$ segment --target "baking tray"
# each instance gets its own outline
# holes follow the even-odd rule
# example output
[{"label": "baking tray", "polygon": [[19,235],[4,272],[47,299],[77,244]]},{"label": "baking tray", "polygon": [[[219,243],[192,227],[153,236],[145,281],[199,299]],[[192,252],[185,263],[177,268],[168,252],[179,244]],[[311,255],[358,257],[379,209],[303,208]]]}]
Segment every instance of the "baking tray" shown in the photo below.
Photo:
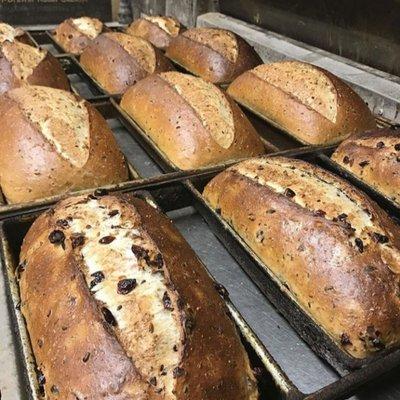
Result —
[{"label": "baking tray", "polygon": [[[25,386],[29,399],[37,400],[42,399],[42,391],[38,379],[38,371],[24,319],[20,309],[20,303],[19,288],[15,272],[18,265],[18,256],[23,238],[33,222],[40,213],[35,212],[24,216],[18,216],[3,222],[0,226],[0,250],[3,263],[10,309],[18,337],[18,346],[24,370]],[[252,331],[239,312],[227,297],[226,303],[236,325],[240,332],[243,343],[249,355],[252,366],[257,372],[261,398],[267,398],[273,393],[275,399],[294,398],[288,396],[292,389],[286,385],[287,378],[270,356],[263,345]],[[141,190],[133,193],[149,202],[150,205],[157,207],[152,197],[145,191]],[[167,201],[165,196],[172,196],[177,199],[170,190],[166,195],[162,196],[163,201]],[[153,185],[152,189],[160,190],[159,186]]]},{"label": "baking tray", "polygon": [[[205,202],[201,192],[211,178],[203,178],[192,179],[186,184],[196,198],[196,207],[206,220],[217,236],[224,244],[265,295],[287,319],[294,328],[313,350],[317,354],[328,362],[339,373],[344,375],[353,370],[363,368],[359,371],[364,371],[367,365],[373,364],[375,369],[381,369],[385,367],[389,356],[400,362],[400,350],[394,349],[388,349],[377,354],[361,360],[353,357],[338,347],[335,343],[323,330],[296,302],[293,296],[284,284],[280,282],[258,257],[255,253],[226,221]],[[318,152],[302,155],[297,155],[297,157],[323,167]],[[393,215],[389,210],[387,210],[392,217],[397,218],[398,214]],[[389,364],[391,369],[393,364]]]}]

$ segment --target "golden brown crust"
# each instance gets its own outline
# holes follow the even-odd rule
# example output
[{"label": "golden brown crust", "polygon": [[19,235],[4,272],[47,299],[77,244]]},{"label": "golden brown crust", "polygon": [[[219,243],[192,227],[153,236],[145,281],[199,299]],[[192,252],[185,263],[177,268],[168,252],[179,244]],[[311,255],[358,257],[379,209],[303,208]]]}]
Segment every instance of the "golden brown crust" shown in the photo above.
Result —
[{"label": "golden brown crust", "polygon": [[[261,154],[265,152],[263,144],[254,128],[237,105],[217,87],[198,78],[175,72],[170,72],[148,77],[135,85],[122,97],[121,106],[143,129],[166,156],[180,169],[194,169],[227,161]],[[211,113],[205,112],[212,109]]]},{"label": "golden brown crust", "polygon": [[144,39],[148,41],[157,48],[164,50],[168,47],[173,37],[175,37],[185,29],[176,18],[160,16],[158,17],[146,17],[137,19],[127,28],[126,33],[130,35],[142,37]]},{"label": "golden brown crust", "polygon": [[400,229],[377,205],[349,184],[333,175],[302,161],[281,158],[267,157],[243,162],[221,173],[205,187],[204,196],[213,209],[218,210],[279,280],[288,287],[293,298],[323,329],[340,346],[351,355],[362,358],[382,349],[398,345],[400,340],[400,308],[399,289],[400,257]]},{"label": "golden brown crust", "polygon": [[[6,54],[4,48],[0,48],[0,95],[9,90],[28,84],[35,85],[46,86],[64,90],[70,90],[69,81],[60,63],[55,57],[45,50],[39,50],[27,45],[7,41],[2,45],[7,47]],[[31,63],[25,63],[25,57],[21,53],[19,49],[21,46],[27,53],[29,59],[31,51],[34,57],[38,51],[43,54],[39,60],[38,64]],[[13,57],[11,61],[10,57],[10,53]]]},{"label": "golden brown crust", "polygon": [[[73,190],[96,187],[104,185],[118,183],[127,179],[128,175],[123,155],[119,150],[114,137],[103,117],[89,103],[84,103],[84,107],[87,112],[89,131],[89,146],[87,160],[83,165],[75,165],[63,157],[60,152],[49,139],[45,137],[40,127],[27,118],[19,104],[11,97],[15,91],[26,92],[27,99],[33,103],[47,100],[34,99],[28,89],[19,88],[3,95],[0,99],[0,119],[2,126],[0,138],[1,147],[9,149],[0,159],[0,185],[5,196],[10,203],[24,202],[64,193]],[[67,146],[75,146],[77,143],[72,135]],[[56,127],[56,131],[67,129],[61,122],[61,126]],[[42,88],[48,92],[50,97],[54,89]],[[57,111],[49,114],[57,119]],[[74,131],[72,126],[72,132],[67,132],[71,135]]]},{"label": "golden brown crust", "polygon": [[103,28],[102,22],[94,18],[84,17],[77,20],[80,20],[86,18],[88,23],[93,26],[90,32],[86,32],[74,23],[76,19],[70,18],[64,21],[58,26],[54,32],[54,38],[58,43],[67,53],[71,53],[75,55],[80,55],[87,46],[102,32]]},{"label": "golden brown crust", "polygon": [[367,183],[394,201],[400,204],[400,138],[399,131],[388,129],[382,129],[380,130],[365,132],[354,135],[342,142],[332,156],[332,159],[363,181]]},{"label": "golden brown crust", "polygon": [[[115,197],[89,198],[83,196],[65,200],[57,205],[53,211],[45,213],[36,220],[24,240],[20,257],[22,267],[20,283],[22,311],[26,320],[37,364],[46,379],[45,388],[49,394],[56,388],[59,400],[70,399],[71,393],[85,399],[94,400],[103,397],[111,399],[148,399],[257,400],[257,389],[247,356],[225,306],[208,274],[190,247],[168,219],[141,200],[131,198],[127,201]],[[129,247],[140,236],[144,246],[155,246],[157,265],[153,264],[153,252],[148,253],[147,265],[140,267],[131,250],[132,258],[130,270],[136,275],[147,268],[162,268],[162,272],[153,273],[163,279],[169,293],[176,293],[178,310],[170,309],[170,298],[165,299],[162,293],[152,293],[156,296],[152,301],[163,301],[167,312],[177,312],[181,315],[178,321],[184,332],[184,340],[176,345],[180,360],[178,366],[166,372],[166,378],[173,383],[173,391],[157,390],[163,368],[155,364],[153,380],[134,365],[141,365],[139,340],[121,344],[121,331],[129,321],[121,319],[113,309],[114,316],[103,317],[100,308],[105,306],[97,298],[111,276],[111,271],[105,272],[101,282],[96,282],[90,291],[85,277],[88,257],[96,257],[86,251],[92,246],[102,246],[118,253],[128,251],[121,246],[126,235],[123,227],[131,224],[136,234],[125,246]],[[97,243],[101,237],[90,233],[90,229],[101,230],[103,235],[112,230],[115,239],[102,244]],[[83,217],[92,224],[79,233],[82,238],[77,245],[74,227],[83,225],[79,220]],[[108,294],[115,307],[129,294],[122,294],[115,289]],[[112,211],[117,213],[120,227],[113,227],[102,217]],[[132,292],[138,291],[146,282],[137,281],[137,286]],[[125,303],[123,307],[134,309],[134,304]],[[61,239],[56,242],[55,230]],[[149,333],[143,331],[143,341]],[[169,326],[163,334],[169,334]]]},{"label": "golden brown crust", "polygon": [[227,91],[235,100],[270,120],[281,128],[305,143],[316,145],[324,145],[338,142],[353,133],[375,128],[376,123],[372,114],[365,103],[351,88],[338,78],[327,71],[313,65],[296,61],[287,61],[261,65],[252,70],[244,73],[233,81]]},{"label": "golden brown crust", "polygon": [[172,40],[166,52],[167,57],[176,62],[188,71],[210,82],[221,84],[230,82],[245,71],[255,67],[256,65],[261,64],[262,60],[251,46],[243,39],[232,32],[220,29],[210,28],[192,28],[182,33]]},{"label": "golden brown crust", "polygon": [[[128,88],[147,76],[152,73],[172,70],[173,68],[171,64],[160,51],[152,46],[144,39],[120,33],[103,33],[87,47],[82,54],[80,60],[81,63],[92,77],[107,91],[114,94],[119,93],[124,93]],[[127,43],[142,49],[142,56],[137,58],[130,54],[126,49]]]}]

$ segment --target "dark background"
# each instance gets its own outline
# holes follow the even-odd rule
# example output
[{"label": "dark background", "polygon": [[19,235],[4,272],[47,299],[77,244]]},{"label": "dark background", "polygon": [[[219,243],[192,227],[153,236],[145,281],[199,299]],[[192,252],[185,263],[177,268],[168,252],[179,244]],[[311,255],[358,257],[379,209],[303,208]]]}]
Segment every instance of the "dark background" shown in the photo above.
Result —
[{"label": "dark background", "polygon": [[12,24],[26,25],[39,24],[53,24],[58,23],[69,17],[77,17],[84,16],[96,17],[104,21],[112,21],[112,13],[111,0],[0,0],[0,20]]},{"label": "dark background", "polygon": [[400,76],[400,0],[301,0],[220,0],[220,6],[221,12],[293,38],[316,46],[354,60]]}]

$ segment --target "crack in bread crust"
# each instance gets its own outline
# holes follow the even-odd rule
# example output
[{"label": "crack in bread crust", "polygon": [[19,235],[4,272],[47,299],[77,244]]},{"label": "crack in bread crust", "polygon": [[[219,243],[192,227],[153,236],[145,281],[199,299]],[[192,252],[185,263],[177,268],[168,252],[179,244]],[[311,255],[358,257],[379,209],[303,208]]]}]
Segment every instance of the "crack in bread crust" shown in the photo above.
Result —
[{"label": "crack in bread crust", "polygon": [[87,36],[91,39],[95,39],[102,31],[103,27],[103,23],[97,19],[93,18],[86,17],[82,17],[80,18],[76,18],[71,20],[71,21],[73,25],[78,31]]},{"label": "crack in bread crust", "polygon": [[144,16],[144,19],[156,25],[165,32],[169,35],[173,37],[177,36],[179,33],[180,27],[180,23],[175,19],[170,17],[162,16]]},{"label": "crack in bread crust", "polygon": [[23,35],[24,31],[23,30],[19,28],[15,28],[5,23],[0,23],[0,43],[2,43],[5,41],[13,42],[14,40],[15,39]]}]

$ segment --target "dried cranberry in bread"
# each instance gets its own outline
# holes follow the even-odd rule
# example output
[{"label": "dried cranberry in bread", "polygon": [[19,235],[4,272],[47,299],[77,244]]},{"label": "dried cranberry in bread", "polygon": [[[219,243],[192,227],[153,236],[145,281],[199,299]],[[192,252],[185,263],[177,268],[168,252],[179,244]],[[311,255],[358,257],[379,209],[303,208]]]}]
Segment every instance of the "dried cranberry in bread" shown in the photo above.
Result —
[{"label": "dried cranberry in bread", "polygon": [[230,82],[242,73],[262,63],[261,59],[255,51],[244,39],[230,31],[221,29],[211,28],[193,28],[185,31],[172,40],[166,52],[167,57],[180,65],[188,71],[210,82],[221,84]]},{"label": "dried cranberry in bread", "polygon": [[0,158],[0,186],[9,203],[24,202],[59,194],[74,190],[97,187],[102,185],[118,183],[127,179],[128,175],[123,155],[119,150],[113,135],[105,120],[92,105],[70,93],[56,89],[36,86],[13,89],[0,97],[0,148],[4,149]]},{"label": "dried cranberry in bread", "polygon": [[45,50],[36,48],[23,43],[17,40],[7,40],[0,42],[0,94],[14,88],[26,85],[34,85],[47,86],[65,90],[69,90],[70,87],[68,79],[59,62],[55,57]]},{"label": "dried cranberry in bread", "polygon": [[293,298],[337,344],[354,357],[364,358],[385,348],[400,345],[400,229],[378,205],[348,183],[332,174],[303,161],[277,157],[266,157],[245,161],[224,171],[208,183],[204,191],[204,196],[212,208],[219,211],[222,217],[232,226],[266,266],[289,290]]},{"label": "dried cranberry in bread", "polygon": [[169,45],[172,39],[185,29],[178,20],[172,17],[162,16],[145,16],[136,20],[126,29],[126,33],[134,36],[138,36],[148,41],[156,47],[160,49],[165,50]]},{"label": "dried cranberry in bread", "polygon": [[257,386],[245,351],[225,305],[205,269],[193,251],[168,219],[142,200],[131,198],[80,196],[63,201],[35,221],[24,240],[20,257],[23,268],[20,281],[21,309],[26,321],[38,368],[45,378],[44,390],[51,398],[56,390],[57,399],[93,399],[237,400],[257,400]]},{"label": "dried cranberry in bread", "polygon": [[153,73],[172,70],[173,68],[169,61],[159,50],[154,48],[150,43],[141,38],[117,32],[109,32],[101,35],[90,44],[83,52],[80,59],[81,63],[92,77],[109,93],[123,93],[132,85],[149,75]]},{"label": "dried cranberry in bread", "polygon": [[175,72],[167,72],[148,77],[135,85],[126,92],[121,101],[121,106],[146,133],[166,156],[180,169],[194,169],[231,160],[258,155],[265,152],[263,143],[254,128],[235,102],[216,86],[192,75]]},{"label": "dried cranberry in bread", "polygon": [[302,142],[314,145],[324,145],[339,142],[353,133],[375,128],[376,124],[374,117],[362,99],[347,85],[337,77],[329,72],[313,65],[297,61],[286,61],[261,65],[241,75],[228,87],[227,91],[236,101],[270,120],[283,130],[296,137]]},{"label": "dried cranberry in bread", "polygon": [[95,18],[85,17],[78,18],[70,18],[64,21],[58,26],[54,32],[54,38],[58,43],[67,53],[71,53],[79,56],[85,48],[90,44],[92,40],[98,37],[103,32],[103,23],[99,20]]},{"label": "dried cranberry in bread", "polygon": [[341,143],[337,149],[332,155],[332,159],[355,175],[360,179],[373,187],[394,201],[400,204],[400,130],[381,129],[353,135]]}]

